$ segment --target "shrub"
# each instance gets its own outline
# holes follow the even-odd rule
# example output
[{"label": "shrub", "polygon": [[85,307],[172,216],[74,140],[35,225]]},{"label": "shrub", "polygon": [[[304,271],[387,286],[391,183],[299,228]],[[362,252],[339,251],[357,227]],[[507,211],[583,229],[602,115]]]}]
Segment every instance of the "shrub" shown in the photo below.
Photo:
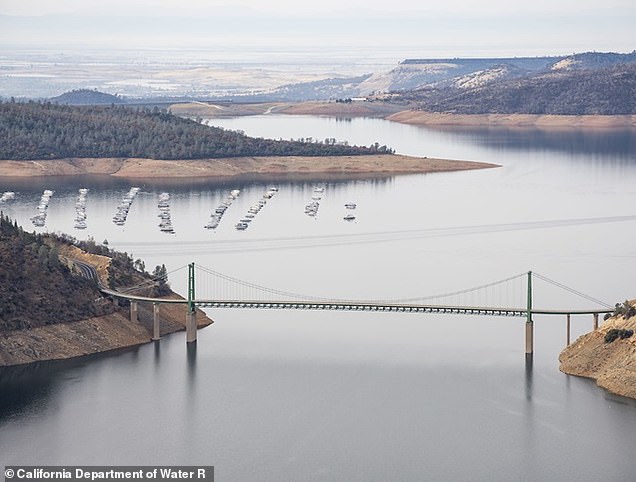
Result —
[{"label": "shrub", "polygon": [[632,306],[629,301],[625,300],[622,304],[618,303],[615,304],[615,310],[611,316],[622,316],[627,319],[632,318],[630,317],[636,316],[636,307]]},{"label": "shrub", "polygon": [[606,334],[604,339],[605,343],[611,343],[619,338],[622,339],[630,338],[634,334],[633,330],[621,329],[610,329]]}]

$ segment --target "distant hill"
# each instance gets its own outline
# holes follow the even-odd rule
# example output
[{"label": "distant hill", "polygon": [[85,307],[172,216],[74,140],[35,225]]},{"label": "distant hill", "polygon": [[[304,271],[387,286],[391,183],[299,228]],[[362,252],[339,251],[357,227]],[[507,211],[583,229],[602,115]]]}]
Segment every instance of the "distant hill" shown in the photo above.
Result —
[{"label": "distant hill", "polygon": [[516,113],[574,115],[592,114],[607,115],[636,114],[636,63],[617,64],[602,68],[583,68],[585,61],[579,64],[571,59],[556,62],[550,70],[523,77],[496,81],[473,85],[458,85],[442,88],[433,87],[399,93],[396,97],[416,102],[420,109],[433,112],[443,112],[463,114],[481,114],[490,113],[511,114]]},{"label": "distant hill", "polygon": [[633,67],[636,63],[636,51],[629,53],[616,53],[590,52],[563,56],[490,58],[406,59],[390,71],[333,82],[333,80],[291,85],[271,93],[275,97],[293,93],[297,100],[336,97],[368,97],[372,99],[388,99],[414,101],[419,104],[421,109],[437,112],[475,113],[603,114],[636,114],[633,101],[634,95]]},{"label": "distant hill", "polygon": [[359,85],[360,93],[367,95],[372,93],[411,90],[434,86],[448,86],[461,79],[497,69],[506,72],[507,77],[518,77],[546,69],[561,57],[538,57],[536,58],[490,58],[468,59],[407,59],[403,61],[395,68],[388,72],[375,74]]},{"label": "distant hill", "polygon": [[125,100],[115,95],[88,89],[78,89],[67,92],[55,97],[51,98],[50,101],[57,104],[70,105],[104,105],[121,104],[125,103]]}]

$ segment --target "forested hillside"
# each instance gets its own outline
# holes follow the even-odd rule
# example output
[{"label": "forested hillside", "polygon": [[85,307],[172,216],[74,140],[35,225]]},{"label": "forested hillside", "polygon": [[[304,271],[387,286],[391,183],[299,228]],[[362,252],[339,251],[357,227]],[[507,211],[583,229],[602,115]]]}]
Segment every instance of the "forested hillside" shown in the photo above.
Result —
[{"label": "forested hillside", "polygon": [[0,331],[5,330],[21,329],[82,319],[102,314],[107,310],[112,311],[112,306],[94,304],[99,293],[93,283],[78,275],[73,275],[67,267],[59,261],[57,245],[47,237],[26,232],[16,225],[3,215],[0,215]]},{"label": "forested hillside", "polygon": [[[77,243],[83,250],[111,257],[108,285],[113,288],[135,284],[152,277],[145,271],[142,261],[134,262],[129,255],[112,251],[106,247],[92,242],[79,242],[67,237],[28,233],[0,212],[0,332],[9,330],[24,329],[65,322],[70,322],[110,313],[115,309],[113,303],[102,299],[95,283],[71,271],[59,256],[59,250],[65,244]],[[170,291],[168,285],[162,282],[155,282],[144,294],[150,296],[163,295]],[[161,275],[162,268],[157,267],[155,271]]]},{"label": "forested hillside", "polygon": [[392,152],[386,146],[360,147],[337,144],[333,138],[318,142],[279,141],[251,138],[240,133],[207,126],[160,111],[135,110],[120,106],[71,106],[32,102],[26,103],[0,103],[0,159],[13,160],[55,159],[72,157],[105,158],[193,159],[253,156],[323,156],[356,155]]}]

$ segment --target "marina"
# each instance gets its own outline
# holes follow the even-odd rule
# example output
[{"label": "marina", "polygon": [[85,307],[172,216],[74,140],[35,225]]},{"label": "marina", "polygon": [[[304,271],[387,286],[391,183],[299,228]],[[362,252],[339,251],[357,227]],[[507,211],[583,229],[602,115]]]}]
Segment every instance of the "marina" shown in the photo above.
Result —
[{"label": "marina", "polygon": [[75,205],[75,210],[74,229],[87,229],[86,214],[86,208],[87,196],[89,189],[87,188],[80,188],[77,199]]},{"label": "marina", "polygon": [[324,186],[313,186],[312,192],[311,201],[305,205],[305,214],[311,217],[316,217],[320,206],[320,202],[322,198],[322,194],[326,191]]},{"label": "marina", "polygon": [[115,224],[119,226],[123,226],[126,222],[127,217],[130,209],[135,198],[140,191],[140,187],[131,187],[127,193],[123,197],[116,209],[116,212],[112,219]]},{"label": "marina", "polygon": [[244,231],[249,227],[251,222],[255,219],[257,215],[266,204],[268,200],[272,199],[278,191],[278,187],[270,187],[262,196],[257,202],[251,205],[247,212],[244,216],[239,222],[235,224],[235,229],[239,231]]},{"label": "marina", "polygon": [[43,227],[46,222],[47,212],[50,200],[55,191],[47,189],[43,193],[40,199],[40,201],[37,207],[37,213],[30,218],[34,226],[39,227]]},{"label": "marina", "polygon": [[159,212],[158,216],[160,219],[159,227],[161,232],[172,234],[176,233],[175,232],[172,223],[170,208],[170,194],[167,192],[162,192],[159,196],[158,204]]},{"label": "marina", "polygon": [[212,213],[208,222],[204,227],[207,229],[216,229],[219,225],[226,211],[238,197],[240,194],[240,189],[232,189],[225,199]]}]

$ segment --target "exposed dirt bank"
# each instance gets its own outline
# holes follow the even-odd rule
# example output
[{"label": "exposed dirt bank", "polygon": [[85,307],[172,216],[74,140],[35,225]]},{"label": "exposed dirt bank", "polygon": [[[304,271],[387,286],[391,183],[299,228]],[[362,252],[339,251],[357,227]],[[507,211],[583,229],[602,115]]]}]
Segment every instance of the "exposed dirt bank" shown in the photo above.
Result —
[{"label": "exposed dirt bank", "polygon": [[[152,306],[145,307],[140,303],[138,315],[140,322],[131,322],[128,309],[124,308],[113,314],[74,322],[52,325],[26,330],[0,332],[0,367],[52,360],[67,359],[143,344],[151,341],[152,333]],[[185,329],[185,305],[162,304],[160,308],[161,336]],[[199,328],[209,325],[213,322],[201,311],[197,311],[197,324]]]},{"label": "exposed dirt bank", "polygon": [[316,102],[282,102],[243,104],[236,103],[216,104],[198,102],[175,104],[171,105],[170,110],[173,114],[181,116],[206,118],[272,114],[309,115],[322,115],[342,117],[382,117],[411,108],[409,103],[400,103],[355,101],[350,103],[333,102]]},{"label": "exposed dirt bank", "polygon": [[598,385],[615,394],[636,399],[636,335],[623,339],[617,339],[610,343],[605,343],[605,336],[610,329],[627,329],[636,330],[636,316],[627,320],[620,316],[606,321],[596,330],[582,336],[562,351],[559,358],[560,362],[560,370],[565,373],[595,379]]},{"label": "exposed dirt bank", "polygon": [[547,128],[551,129],[564,128],[636,128],[636,115],[618,115],[614,116],[594,115],[582,115],[578,116],[568,115],[494,114],[476,114],[472,115],[458,114],[433,113],[418,111],[402,111],[387,117],[388,120],[413,125],[440,126],[483,126],[522,127]]},{"label": "exposed dirt bank", "polygon": [[413,125],[440,126],[482,126],[527,127],[553,129],[560,128],[636,128],[636,115],[545,115],[523,114],[461,114],[437,113],[411,110],[414,104],[377,101],[355,101],[351,103],[338,103],[333,102],[316,102],[244,104],[221,104],[193,103],[175,104],[171,106],[171,111],[177,115],[207,118],[266,114],[315,115],[324,115],[338,117],[382,117],[395,122]]},{"label": "exposed dirt bank", "polygon": [[[64,323],[23,330],[0,332],[0,367],[52,360],[73,358],[147,343],[151,341],[153,328],[154,316],[153,307],[148,303],[138,303],[138,322],[131,321],[129,307],[121,307],[113,314],[68,323]],[[159,309],[160,331],[161,336],[185,330],[186,304],[161,304]],[[78,259],[94,266],[102,283],[106,283],[110,258],[85,252],[73,246],[62,246],[59,253],[65,258]],[[197,309],[197,327],[202,328],[213,322],[203,311]],[[180,296],[173,292],[163,298],[176,299],[184,299]],[[104,299],[104,303],[112,302]]]},{"label": "exposed dirt bank", "polygon": [[249,176],[274,178],[292,176],[309,176],[321,174],[342,175],[377,174],[387,175],[411,173],[422,173],[476,169],[498,167],[494,164],[392,155],[366,155],[360,156],[315,157],[254,157],[190,160],[159,160],[128,158],[124,159],[91,159],[81,158],[35,161],[0,161],[0,177],[21,177],[95,174],[137,179],[193,177],[226,178]]}]

